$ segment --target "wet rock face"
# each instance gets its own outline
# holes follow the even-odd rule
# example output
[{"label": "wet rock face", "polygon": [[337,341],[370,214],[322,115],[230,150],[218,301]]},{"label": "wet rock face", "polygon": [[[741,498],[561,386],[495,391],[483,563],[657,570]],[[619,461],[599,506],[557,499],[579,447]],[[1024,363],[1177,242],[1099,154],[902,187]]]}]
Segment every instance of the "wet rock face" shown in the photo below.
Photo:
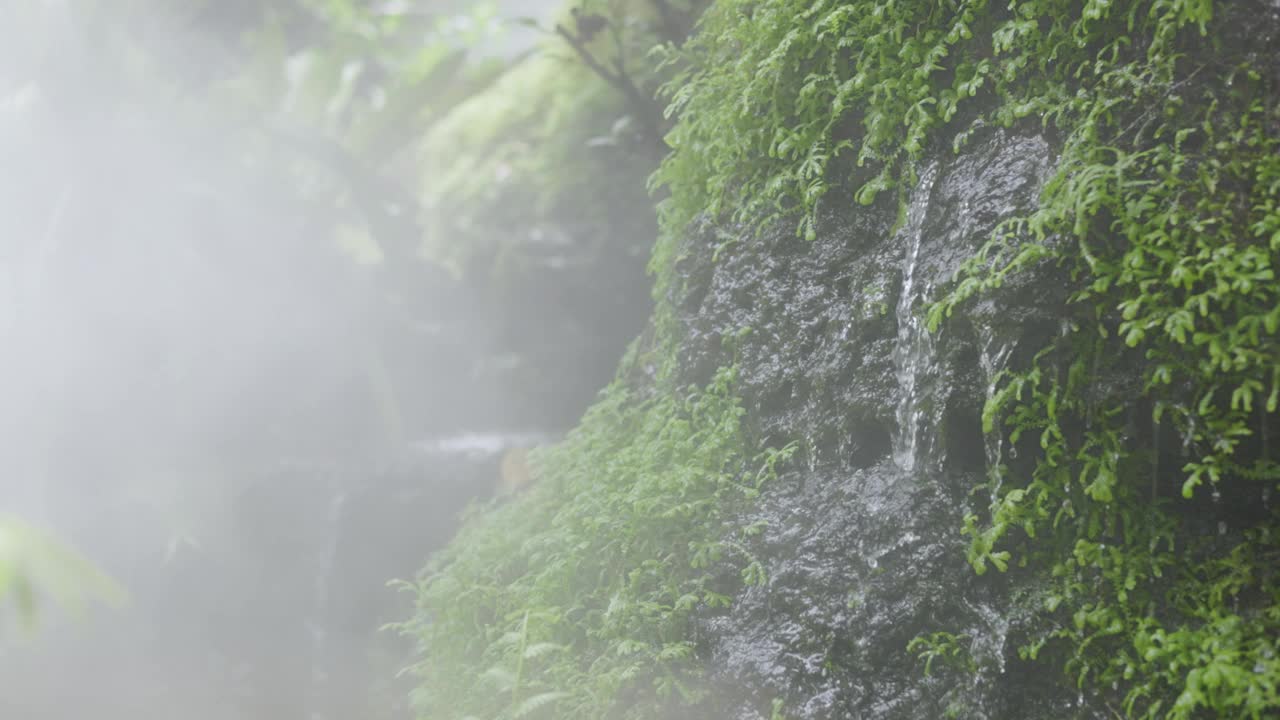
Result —
[{"label": "wet rock face", "polygon": [[824,471],[787,479],[791,491],[775,493],[751,520],[766,520],[770,526],[756,550],[772,558],[768,585],[750,589],[729,615],[708,619],[705,630],[713,637],[713,664],[735,679],[753,678],[754,696],[732,708],[728,716],[742,718],[769,717],[765,709],[774,697],[786,699],[790,715],[810,718],[897,717],[943,717],[933,696],[938,694],[904,650],[918,628],[964,616],[968,609],[949,600],[958,587],[973,595],[964,566],[953,561],[963,552],[958,536],[940,537],[934,527],[954,527],[949,494],[941,485],[921,483],[886,464],[847,473]]},{"label": "wet rock face", "polygon": [[[972,142],[968,151],[933,170],[934,179],[912,195],[908,215],[919,214],[916,262],[907,257],[913,246],[908,223],[894,233],[896,210],[891,201],[863,209],[851,201],[826,211],[824,229],[813,243],[796,237],[788,226],[756,239],[745,237],[734,250],[713,261],[714,248],[703,242],[691,243],[689,260],[679,271],[687,283],[678,305],[683,309],[686,336],[683,363],[697,381],[731,357],[722,340],[748,327],[752,333],[737,344],[744,399],[763,436],[771,440],[805,439],[816,460],[864,466],[876,463],[890,446],[896,428],[899,370],[895,362],[901,324],[921,315],[937,290],[989,235],[999,221],[1032,204],[1052,163],[1051,148],[1045,138],[992,131]],[[917,382],[916,394],[942,396],[965,393],[977,381],[979,357],[988,338],[963,337],[966,325],[975,323],[1000,342],[1011,343],[1043,309],[1054,288],[1041,286],[1011,293],[1009,302],[987,309],[989,316],[949,324]],[[908,268],[916,291],[904,305],[903,290]]]},{"label": "wet rock face", "polygon": [[[685,281],[678,303],[687,339],[681,361],[694,381],[737,356],[747,414],[765,444],[800,441],[802,460],[770,489],[743,523],[765,520],[768,528],[750,547],[770,573],[767,585],[749,589],[730,611],[702,619],[698,633],[724,701],[723,717],[768,719],[774,699],[785,701],[786,717],[813,720],[949,717],[982,718],[1093,717],[1072,692],[1020,663],[1016,656],[1017,610],[1005,578],[977,577],[964,560],[963,515],[989,502],[969,491],[982,481],[986,461],[979,415],[993,376],[1013,357],[1036,350],[1056,325],[1063,284],[1047,269],[931,335],[923,327],[923,313],[962,262],[982,244],[1000,221],[1032,206],[1054,160],[1050,141],[1043,137],[989,129],[978,134],[962,154],[943,153],[923,168],[900,227],[893,204],[829,208],[817,240],[806,243],[787,228],[743,241],[714,260],[706,243],[692,243],[680,272]],[[923,663],[905,649],[915,636],[958,628],[964,658],[977,672],[948,672],[941,664],[925,677]],[[724,339],[751,327],[732,352]]]}]

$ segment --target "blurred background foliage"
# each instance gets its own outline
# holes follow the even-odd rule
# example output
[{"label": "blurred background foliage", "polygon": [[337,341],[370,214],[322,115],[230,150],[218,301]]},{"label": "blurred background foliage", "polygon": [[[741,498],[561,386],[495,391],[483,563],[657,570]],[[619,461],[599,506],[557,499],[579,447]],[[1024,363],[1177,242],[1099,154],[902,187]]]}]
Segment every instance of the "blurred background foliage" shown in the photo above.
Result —
[{"label": "blurred background foliage", "polygon": [[[635,102],[661,83],[645,52],[691,26],[692,6],[659,16],[650,2],[526,0],[436,2],[323,0],[16,0],[0,31],[0,358],[0,508],[24,519],[4,525],[0,596],[25,609],[38,585],[65,599],[87,591],[114,599],[110,576],[133,597],[132,619],[102,631],[120,641],[113,650],[75,656],[73,664],[112,666],[94,682],[131,686],[113,673],[203,663],[191,649],[226,646],[233,617],[241,637],[282,646],[307,642],[291,603],[311,592],[316,579],[290,558],[319,546],[330,498],[344,482],[319,467],[366,479],[419,439],[473,430],[563,431],[578,419],[650,313],[644,259],[656,233],[655,211],[644,182],[662,156],[656,107]],[[271,603],[231,595],[237,581],[277,571]],[[193,668],[189,699],[206,693],[213,714],[219,689]],[[46,527],[89,558],[78,559],[29,527]],[[262,629],[287,622],[300,628],[287,639]],[[297,520],[287,529],[264,506]]]},{"label": "blurred background foliage", "polygon": [[[24,0],[14,6],[0,49],[0,154],[11,171],[4,176],[5,333],[26,351],[8,359],[12,378],[43,364],[46,408],[73,396],[78,411],[50,413],[43,436],[130,433],[93,443],[103,449],[146,446],[145,459],[131,452],[129,478],[153,504],[195,498],[200,517],[225,496],[225,457],[237,454],[250,468],[287,448],[297,456],[322,448],[369,457],[416,436],[465,425],[569,426],[602,384],[649,311],[642,264],[656,229],[644,181],[659,159],[621,94],[587,69],[551,27],[572,17],[549,0],[490,2],[191,1],[63,2]],[[576,8],[612,18],[611,35],[592,38],[602,62],[643,66],[643,50],[657,40],[652,18],[632,18],[625,3]],[[203,412],[249,384],[272,391],[256,393],[251,421]],[[126,399],[135,406],[155,401],[146,421],[112,429],[100,422]],[[30,478],[60,473],[46,448],[23,458]],[[70,325],[92,310],[102,338],[77,337]],[[344,388],[343,413],[323,412],[336,387]],[[84,370],[89,354],[117,387]],[[94,430],[65,428],[68,417],[90,418]],[[461,390],[438,379],[451,371],[468,379]],[[192,480],[203,474],[214,487],[203,496]]]},{"label": "blurred background foliage", "polygon": [[124,600],[123,590],[113,581],[104,575],[82,556],[48,535],[15,518],[0,516],[0,612],[0,634],[12,629],[6,622],[11,613],[16,616],[19,627],[30,629],[36,625],[39,596],[65,609],[80,613],[89,599],[99,599],[118,605]]}]

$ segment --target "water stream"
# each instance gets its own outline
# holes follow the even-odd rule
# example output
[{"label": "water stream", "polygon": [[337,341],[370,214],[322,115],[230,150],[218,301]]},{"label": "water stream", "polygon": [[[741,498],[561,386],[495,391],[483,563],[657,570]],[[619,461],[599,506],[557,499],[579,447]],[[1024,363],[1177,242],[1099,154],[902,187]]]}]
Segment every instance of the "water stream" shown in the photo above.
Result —
[{"label": "water stream", "polygon": [[898,329],[893,355],[899,394],[896,405],[896,430],[893,436],[893,459],[900,468],[909,472],[915,469],[922,458],[929,458],[931,464],[941,465],[942,460],[934,451],[938,409],[927,401],[926,380],[934,371],[934,340],[926,325],[923,309],[932,285],[920,276],[921,262],[920,256],[924,224],[937,174],[937,163],[929,163],[920,174],[918,185],[912,192],[904,225],[899,232],[899,243],[907,248],[903,270],[902,288],[896,310]]},{"label": "water stream", "polygon": [[[979,366],[985,376],[986,384],[985,402],[991,403],[998,389],[998,384],[1012,349],[1012,343],[998,341],[994,338],[990,338],[983,345],[979,360]],[[993,503],[997,500],[1004,471],[1002,463],[1004,458],[1003,444],[1005,435],[997,422],[992,432],[984,432],[983,437],[987,474],[991,489],[991,499]]]}]

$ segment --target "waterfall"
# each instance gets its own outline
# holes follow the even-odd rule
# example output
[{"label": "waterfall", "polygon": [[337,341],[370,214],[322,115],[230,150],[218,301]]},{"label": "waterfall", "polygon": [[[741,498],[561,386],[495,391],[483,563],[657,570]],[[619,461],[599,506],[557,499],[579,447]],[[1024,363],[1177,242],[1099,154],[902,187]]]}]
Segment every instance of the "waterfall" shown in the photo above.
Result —
[{"label": "waterfall", "polygon": [[[1012,344],[1007,342],[999,343],[993,336],[984,343],[979,360],[979,364],[986,378],[986,402],[990,404],[998,388],[998,383],[1012,349]],[[1003,431],[997,419],[993,431],[984,433],[983,438],[988,479],[991,485],[990,496],[993,504],[998,500],[1003,474]]]},{"label": "waterfall", "polygon": [[919,277],[923,227],[937,173],[936,163],[929,163],[920,174],[918,185],[912,192],[905,221],[898,235],[907,246],[903,274],[902,288],[896,311],[898,327],[894,356],[899,392],[896,407],[897,430],[893,438],[893,459],[903,471],[913,471],[920,459],[930,457],[934,449],[941,406],[926,397],[923,381],[934,371],[934,341],[925,324],[923,307],[933,286]]}]

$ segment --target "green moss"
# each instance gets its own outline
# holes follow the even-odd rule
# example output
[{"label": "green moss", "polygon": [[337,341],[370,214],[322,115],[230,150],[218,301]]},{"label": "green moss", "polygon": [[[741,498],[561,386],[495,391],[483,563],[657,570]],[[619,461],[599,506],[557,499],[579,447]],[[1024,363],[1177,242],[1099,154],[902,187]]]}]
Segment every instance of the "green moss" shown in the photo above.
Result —
[{"label": "green moss", "polygon": [[737,507],[753,498],[791,449],[750,454],[740,421],[743,413],[733,394],[736,371],[726,367],[704,388],[630,388],[616,381],[564,442],[533,457],[540,481],[528,494],[474,516],[451,547],[436,559],[418,588],[419,614],[407,628],[420,639],[424,652],[417,706],[426,717],[651,718],[664,706],[696,703],[701,693],[689,620],[701,608],[723,606],[741,585],[762,582],[764,570],[734,539],[760,528],[733,529],[725,524]]}]

